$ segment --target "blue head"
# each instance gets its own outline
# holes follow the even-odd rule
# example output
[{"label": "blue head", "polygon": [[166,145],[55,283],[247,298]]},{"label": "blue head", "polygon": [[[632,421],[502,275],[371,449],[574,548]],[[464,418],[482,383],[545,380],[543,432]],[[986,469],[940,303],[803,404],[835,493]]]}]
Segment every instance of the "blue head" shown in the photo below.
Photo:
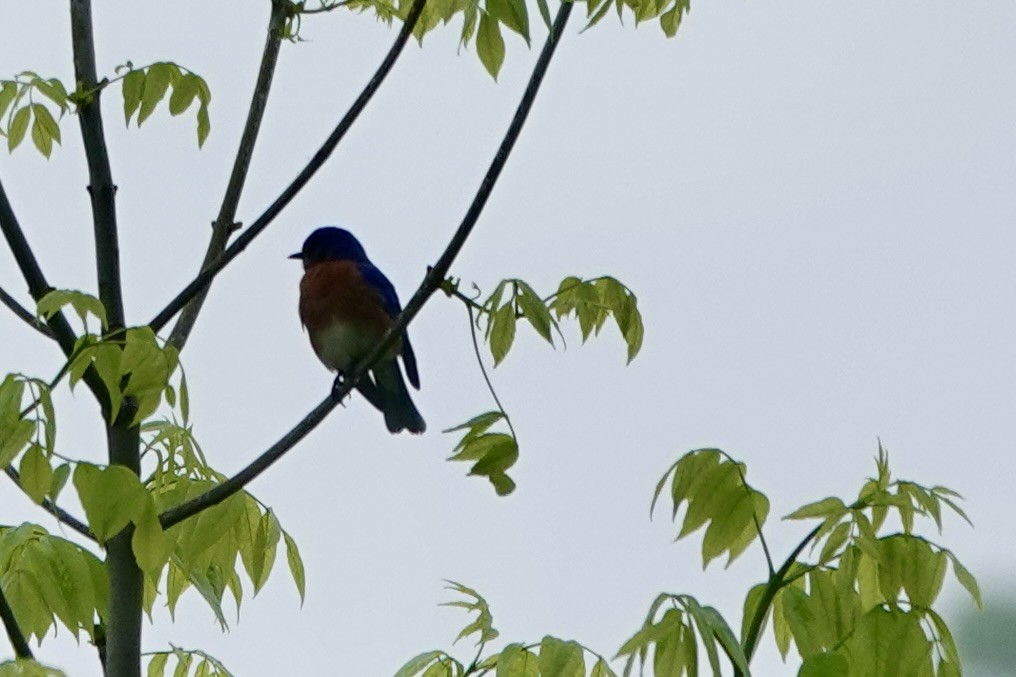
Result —
[{"label": "blue head", "polygon": [[366,254],[361,244],[351,233],[344,229],[329,226],[316,229],[305,241],[300,253],[292,254],[289,258],[302,260],[305,268],[320,262],[329,261],[350,260],[356,262],[369,262]]}]

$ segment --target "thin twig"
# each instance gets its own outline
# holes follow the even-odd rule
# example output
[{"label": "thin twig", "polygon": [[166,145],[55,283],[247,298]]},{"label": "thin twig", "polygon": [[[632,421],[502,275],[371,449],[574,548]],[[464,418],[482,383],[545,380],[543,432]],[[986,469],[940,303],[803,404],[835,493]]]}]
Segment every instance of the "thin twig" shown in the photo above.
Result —
[{"label": "thin twig", "polygon": [[354,0],[342,0],[329,5],[323,5],[320,7],[312,9],[301,9],[298,13],[302,15],[310,15],[330,12],[334,10],[351,4]]},{"label": "thin twig", "polygon": [[0,288],[0,303],[6,306],[19,318],[38,332],[51,339],[56,339],[49,327],[39,320],[1,287]]},{"label": "thin twig", "polygon": [[161,311],[150,321],[149,326],[157,333],[189,302],[208,286],[218,273],[244,250],[279,214],[295,197],[323,165],[379,88],[401,53],[421,14],[426,0],[415,0],[403,26],[388,53],[361,93],[320,148],[300,173],[269,207],[213,262],[206,267]]},{"label": "thin twig", "polygon": [[34,656],[3,591],[2,586],[0,586],[0,616],[15,653],[15,656],[19,659],[33,659]]},{"label": "thin twig", "polygon": [[[41,504],[41,506],[61,523],[82,535],[90,540],[97,542],[96,538],[87,525],[73,515],[61,508],[48,498],[44,498]],[[12,466],[8,466],[5,470],[6,475],[20,488],[24,491],[20,481],[20,476],[17,470]]]},{"label": "thin twig", "polygon": [[[566,25],[572,6],[572,2],[562,2],[549,37],[541,53],[519,105],[503,140],[466,214],[438,262],[430,269],[415,294],[371,353],[350,371],[345,381],[339,386],[295,427],[250,464],[231,478],[189,501],[164,512],[159,516],[162,527],[168,528],[200,512],[225,500],[239,491],[268,468],[321,422],[353,388],[361,377],[387,353],[430,297],[440,286],[452,263],[464,245],[480,215],[521,131]],[[424,0],[417,0],[409,17],[415,22]],[[411,30],[410,18],[405,25]]]},{"label": "thin twig", "polygon": [[[125,326],[121,284],[120,263],[115,201],[116,187],[113,182],[108,152],[105,139],[100,105],[101,91],[97,89],[78,103],[78,115],[89,173],[88,191],[91,199],[99,298],[105,308],[109,327],[115,331]],[[85,91],[94,89],[98,86],[90,0],[71,0],[72,51],[76,81]]]},{"label": "thin twig", "polygon": [[[218,215],[212,225],[212,233],[202,264],[203,270],[220,257],[227,245],[230,237],[237,229],[236,214],[265,110],[278,59],[284,26],[291,4],[288,0],[273,0],[265,44],[257,79],[240,143]],[[210,285],[203,288],[182,310],[168,341],[179,350],[183,349],[193,328],[209,290]]]}]

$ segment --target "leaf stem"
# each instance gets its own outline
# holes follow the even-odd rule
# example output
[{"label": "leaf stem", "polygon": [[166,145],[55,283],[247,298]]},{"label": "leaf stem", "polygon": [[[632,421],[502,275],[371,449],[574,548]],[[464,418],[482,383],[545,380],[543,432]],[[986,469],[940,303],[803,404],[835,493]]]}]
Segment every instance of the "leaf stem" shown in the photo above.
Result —
[{"label": "leaf stem", "polygon": [[469,322],[473,347],[477,362],[490,393],[494,401],[507,424],[512,436],[517,444],[518,440],[516,433],[511,421],[510,417],[505,410],[494,388],[481,356],[477,334],[477,330],[472,305],[466,304],[467,312],[469,316]]}]

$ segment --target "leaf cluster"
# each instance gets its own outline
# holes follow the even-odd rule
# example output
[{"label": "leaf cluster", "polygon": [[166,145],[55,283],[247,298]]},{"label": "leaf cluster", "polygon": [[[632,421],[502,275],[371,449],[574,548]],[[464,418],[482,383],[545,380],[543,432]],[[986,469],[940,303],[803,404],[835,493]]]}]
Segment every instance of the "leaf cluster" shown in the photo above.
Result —
[{"label": "leaf cluster", "polygon": [[496,365],[503,361],[514,343],[517,321],[524,318],[542,339],[555,346],[554,334],[564,340],[559,321],[573,316],[578,321],[583,343],[591,336],[598,335],[608,319],[613,318],[627,346],[627,358],[628,364],[636,357],[642,347],[644,328],[636,296],[631,290],[615,278],[607,276],[584,280],[570,275],[560,283],[556,292],[544,298],[540,297],[529,284],[519,279],[502,280],[478,308],[485,323],[485,336]]},{"label": "leaf cluster", "polygon": [[672,520],[676,520],[681,506],[686,505],[683,522],[676,539],[684,538],[708,524],[702,543],[703,568],[726,551],[728,566],[757,539],[769,513],[769,501],[765,495],[745,483],[746,465],[735,461],[718,449],[700,449],[688,453],[672,465],[657,484],[650,509],[651,515],[669,479],[672,504]]},{"label": "leaf cluster", "polygon": [[479,415],[462,424],[442,431],[448,433],[466,430],[448,460],[469,462],[473,464],[468,474],[472,476],[485,476],[492,483],[498,495],[504,496],[514,491],[516,484],[506,473],[515,464],[519,455],[518,445],[514,435],[509,432],[489,432],[489,428],[506,417],[501,411],[490,411]]},{"label": "leaf cluster", "polygon": [[127,126],[136,113],[136,120],[139,127],[148,119],[169,92],[168,110],[172,116],[182,115],[197,99],[199,104],[196,117],[198,145],[202,147],[210,131],[210,122],[208,109],[211,99],[211,93],[204,79],[195,73],[171,62],[157,62],[144,67],[136,68],[130,62],[117,68],[117,72],[125,71],[122,77],[123,110]]},{"label": "leaf cluster", "polygon": [[[55,78],[45,79],[31,71],[24,71],[10,80],[0,80],[0,136],[6,137],[8,151],[11,152],[20,145],[30,130],[33,143],[39,152],[47,158],[51,156],[53,144],[62,142],[58,120],[73,107],[74,100],[60,80]],[[49,109],[54,106],[57,116]]]},{"label": "leaf cluster", "polygon": [[175,647],[170,651],[155,652],[151,654],[146,673],[147,677],[164,677],[167,673],[171,662],[176,662],[172,677],[233,677],[233,675],[219,660],[200,650],[187,650]]},{"label": "leaf cluster", "polygon": [[479,650],[475,659],[467,665],[442,650],[427,651],[412,658],[396,672],[396,677],[458,677],[493,674],[504,677],[586,677],[586,653],[591,654],[591,677],[617,677],[604,658],[575,641],[564,640],[548,635],[537,643],[510,643],[499,652],[484,656],[485,645],[499,636],[493,625],[493,619],[487,601],[473,589],[450,580],[448,588],[467,598],[442,604],[445,606],[458,607],[477,614],[476,618],[459,632],[456,640],[477,634]]},{"label": "leaf cluster", "polygon": [[16,527],[0,526],[0,584],[22,630],[28,638],[33,634],[39,642],[58,621],[77,639],[81,632],[94,641],[98,621],[105,617],[109,598],[107,578],[102,563],[96,556],[70,541],[50,534],[40,526],[26,523]]},{"label": "leaf cluster", "polygon": [[0,677],[65,677],[62,671],[42,665],[34,660],[28,659],[18,659],[0,663]]}]

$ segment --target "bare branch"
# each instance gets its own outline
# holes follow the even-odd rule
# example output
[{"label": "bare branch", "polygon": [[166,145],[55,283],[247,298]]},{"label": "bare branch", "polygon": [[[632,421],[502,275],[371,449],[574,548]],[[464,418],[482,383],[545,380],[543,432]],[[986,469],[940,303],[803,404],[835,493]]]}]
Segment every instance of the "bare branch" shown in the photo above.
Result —
[{"label": "bare branch", "polygon": [[306,166],[280,195],[216,260],[205,267],[148,325],[157,333],[188,303],[207,287],[220,271],[242,252],[281,212],[310,180],[326,161],[379,88],[404,48],[422,12],[426,0],[415,0],[397,37],[386,56],[371,79],[321,147]]},{"label": "bare branch", "polygon": [[303,9],[299,11],[299,14],[304,15],[310,15],[330,12],[336,9],[349,5],[354,0],[340,0],[340,1],[329,4],[322,3],[322,6],[312,9]]},{"label": "bare branch", "polygon": [[[97,540],[86,524],[68,512],[61,508],[49,499],[45,498],[41,504],[42,507],[60,522],[69,528],[92,541],[97,543]],[[4,470],[7,475],[20,489],[24,490],[20,482],[20,475],[11,465]]]},{"label": "bare branch", "polygon": [[55,336],[48,326],[39,320],[29,311],[19,304],[17,301],[0,286],[0,303],[6,306],[18,317],[32,328],[47,337],[55,340]]},{"label": "bare branch", "polygon": [[89,192],[92,208],[99,298],[105,307],[109,326],[114,330],[125,327],[121,283],[119,251],[115,201],[116,188],[113,181],[102,121],[100,101],[102,92],[97,79],[90,0],[71,0],[72,45],[75,74],[78,86],[90,94],[77,101],[79,119],[89,172]]},{"label": "bare branch", "polygon": [[[221,256],[232,234],[239,227],[235,222],[238,205],[243,189],[266,106],[280,50],[284,26],[291,4],[288,0],[273,0],[266,39],[257,80],[237,154],[218,215],[212,226],[212,233],[202,265],[203,270]],[[211,285],[204,287],[183,309],[168,341],[179,350],[184,349]]]},{"label": "bare branch", "polygon": [[[562,2],[549,37],[544,46],[519,105],[503,140],[465,216],[439,260],[427,273],[422,283],[405,308],[371,353],[349,372],[345,381],[337,382],[328,398],[324,400],[301,421],[253,462],[231,478],[189,501],[163,512],[160,516],[162,527],[168,528],[225,500],[242,489],[280,458],[318,425],[356,385],[357,381],[386,354],[427,301],[440,286],[450,267],[475,225],[518,138],[566,25],[572,6],[572,2]],[[423,0],[417,0],[413,10],[423,6]]]}]

